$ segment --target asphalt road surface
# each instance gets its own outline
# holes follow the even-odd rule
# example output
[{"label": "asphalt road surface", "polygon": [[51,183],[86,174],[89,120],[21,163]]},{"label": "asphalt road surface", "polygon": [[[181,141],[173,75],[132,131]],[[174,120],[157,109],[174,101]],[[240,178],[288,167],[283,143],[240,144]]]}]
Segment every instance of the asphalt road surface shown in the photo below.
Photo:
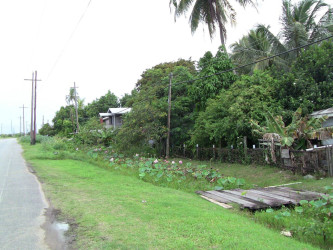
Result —
[{"label": "asphalt road surface", "polygon": [[22,150],[21,146],[17,143],[16,139],[4,139],[0,141],[0,249],[49,249],[44,242],[45,232],[41,227],[45,220],[44,212],[48,206],[41,188],[40,184],[37,179],[29,170],[21,154]]}]

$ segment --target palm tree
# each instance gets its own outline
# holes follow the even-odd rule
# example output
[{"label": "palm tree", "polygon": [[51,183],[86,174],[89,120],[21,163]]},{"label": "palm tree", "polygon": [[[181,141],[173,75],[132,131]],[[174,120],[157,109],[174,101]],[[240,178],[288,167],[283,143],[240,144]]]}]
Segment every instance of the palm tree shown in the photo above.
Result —
[{"label": "palm tree", "polygon": [[[286,47],[282,44],[278,38],[271,33],[268,26],[258,25],[255,29],[251,30],[248,34],[244,36],[237,42],[231,44],[232,53],[231,58],[234,63],[237,65],[251,64],[247,66],[240,70],[240,72],[245,73],[252,73],[255,69],[263,70],[273,65],[275,65],[281,68],[286,70],[289,64],[288,59],[288,55],[285,55],[267,60],[263,60],[277,54],[286,51]],[[257,63],[249,64],[257,61]]]},{"label": "palm tree", "polygon": [[[316,40],[323,37],[327,36],[328,32],[329,32],[325,26],[332,20],[332,9],[322,0],[303,0],[298,3],[293,5],[290,0],[283,0],[283,12],[281,18],[280,17],[283,27],[281,33],[281,35],[287,48],[295,48]],[[316,23],[317,14],[326,8],[327,10],[320,18]],[[297,51],[297,56],[298,56],[300,51]]]},{"label": "palm tree", "polygon": [[[269,26],[259,25],[247,35],[242,38],[230,46],[232,50],[232,58],[235,64],[244,64],[264,59],[276,54],[287,51],[289,49],[296,48],[321,38],[327,37],[331,32],[333,20],[333,10],[322,0],[302,0],[298,3],[294,5],[288,0],[283,0],[283,13],[280,19],[282,22],[283,28],[281,32],[276,36],[269,30]],[[301,50],[297,50],[295,54],[285,54],[270,60],[267,60],[248,66],[240,71],[243,73],[247,73],[251,72],[255,69],[265,69],[272,65],[276,65],[282,69],[287,70],[295,55],[298,56]],[[317,16],[323,9],[327,9],[317,22]]]},{"label": "palm tree", "polygon": [[[227,34],[225,24],[229,21],[234,25],[236,21],[236,12],[231,4],[229,0],[170,0],[170,6],[174,5],[175,11],[175,20],[180,16],[186,14],[189,10],[191,6],[193,6],[190,17],[190,25],[192,33],[194,33],[198,27],[199,23],[201,22],[205,23],[208,27],[209,34],[212,40],[214,34],[218,25],[221,42],[224,46]],[[234,0],[244,7],[249,4],[255,5],[252,0]]]}]

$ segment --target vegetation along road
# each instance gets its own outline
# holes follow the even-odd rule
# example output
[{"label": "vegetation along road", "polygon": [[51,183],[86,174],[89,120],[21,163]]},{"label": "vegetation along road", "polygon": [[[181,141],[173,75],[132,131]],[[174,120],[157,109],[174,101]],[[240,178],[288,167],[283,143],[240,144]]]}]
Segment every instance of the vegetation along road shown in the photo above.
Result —
[{"label": "vegetation along road", "polygon": [[70,247],[77,249],[193,249],[198,248],[207,249],[211,248],[226,249],[313,249],[313,246],[282,236],[280,233],[255,222],[246,216],[224,209],[201,198],[193,193],[154,185],[125,172],[120,172],[99,164],[98,159],[90,160],[76,152],[57,150],[44,143],[44,148],[40,143],[33,147],[24,142],[24,155],[34,168],[42,182],[43,188],[55,208],[61,210],[58,217],[71,225],[67,235],[70,239]]}]

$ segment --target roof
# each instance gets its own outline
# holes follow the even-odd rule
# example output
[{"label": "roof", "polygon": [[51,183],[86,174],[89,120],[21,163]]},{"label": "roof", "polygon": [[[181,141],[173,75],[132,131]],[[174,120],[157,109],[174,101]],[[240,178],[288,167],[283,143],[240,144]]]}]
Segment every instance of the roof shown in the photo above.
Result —
[{"label": "roof", "polygon": [[309,115],[315,118],[319,118],[325,116],[329,117],[333,117],[333,107],[329,108],[324,110],[316,111]]},{"label": "roof", "polygon": [[116,114],[123,114],[127,113],[131,111],[131,108],[125,107],[121,107],[123,108],[109,108],[107,113]]},{"label": "roof", "polygon": [[109,108],[107,113],[99,113],[99,116],[102,117],[110,117],[116,114],[125,114],[131,111],[131,108],[125,107],[121,108]]},{"label": "roof", "polygon": [[112,116],[112,114],[110,113],[99,113],[100,118],[101,117],[105,117]]}]

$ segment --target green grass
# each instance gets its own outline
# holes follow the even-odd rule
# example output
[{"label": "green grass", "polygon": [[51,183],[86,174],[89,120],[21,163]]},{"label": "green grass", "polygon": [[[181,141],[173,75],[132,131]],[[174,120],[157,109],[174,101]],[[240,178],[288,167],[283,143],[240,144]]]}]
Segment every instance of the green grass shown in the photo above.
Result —
[{"label": "green grass", "polygon": [[41,155],[45,154],[39,145],[32,147],[24,144],[26,158],[33,166],[42,182],[43,188],[54,207],[61,210],[61,216],[77,224],[75,231],[77,237],[74,248],[87,249],[206,249],[214,248],[223,249],[313,249],[312,246],[280,235],[278,232],[270,230],[248,218],[208,202],[194,194],[173,189],[155,186],[132,176],[124,175],[98,167],[92,164],[80,161],[43,159]]},{"label": "green grass", "polygon": [[[278,230],[282,230],[283,229],[292,232],[294,237],[304,242],[308,242],[315,245],[319,246],[325,249],[333,249],[333,242],[332,233],[327,232],[326,237],[327,237],[326,242],[323,239],[322,231],[315,233],[311,228],[312,219],[309,215],[305,214],[299,214],[292,208],[283,208],[281,209],[277,209],[272,212],[268,213],[264,211],[257,211],[254,215],[254,219],[258,222],[271,227]],[[283,216],[278,218],[274,217],[282,213],[282,212],[286,211],[290,213],[290,216],[286,217]]]}]

